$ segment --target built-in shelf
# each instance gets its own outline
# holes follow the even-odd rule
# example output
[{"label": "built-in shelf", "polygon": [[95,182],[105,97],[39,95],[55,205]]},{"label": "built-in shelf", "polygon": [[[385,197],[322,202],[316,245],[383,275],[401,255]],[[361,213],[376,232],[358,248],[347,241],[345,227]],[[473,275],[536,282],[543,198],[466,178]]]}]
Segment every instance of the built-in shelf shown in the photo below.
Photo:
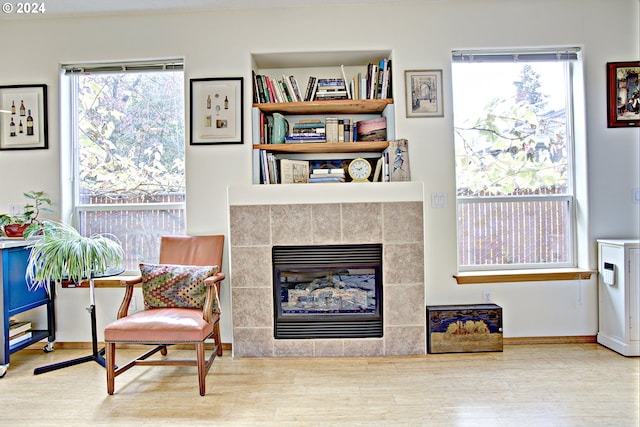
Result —
[{"label": "built-in shelf", "polygon": [[388,141],[378,141],[374,142],[361,142],[319,143],[282,144],[254,144],[253,148],[257,150],[266,150],[275,153],[303,153],[307,154],[322,153],[347,153],[370,152],[380,152],[387,148],[389,144]]},{"label": "built-in shelf", "polygon": [[298,102],[276,103],[265,103],[253,104],[253,107],[258,108],[263,112],[270,114],[276,112],[291,114],[378,114],[382,113],[386,106],[393,103],[393,99],[388,98],[386,99],[352,100],[336,100],[314,101]]}]

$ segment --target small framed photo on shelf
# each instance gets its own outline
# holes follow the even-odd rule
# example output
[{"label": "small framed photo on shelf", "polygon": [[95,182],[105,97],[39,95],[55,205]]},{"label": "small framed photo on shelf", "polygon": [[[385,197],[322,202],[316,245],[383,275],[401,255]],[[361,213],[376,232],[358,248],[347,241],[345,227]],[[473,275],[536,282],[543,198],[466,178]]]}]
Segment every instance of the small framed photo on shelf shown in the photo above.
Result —
[{"label": "small framed photo on shelf", "polygon": [[405,70],[406,107],[406,115],[408,118],[421,117],[444,117],[443,106],[442,70]]},{"label": "small framed photo on shelf", "polygon": [[639,84],[640,66],[640,61],[633,61],[631,62],[613,62],[607,63],[607,93],[608,127],[635,127],[640,126],[640,88]]},{"label": "small framed photo on shelf", "polygon": [[242,104],[243,98],[243,77],[234,78],[206,78],[190,80],[190,145],[243,144],[243,108]]},{"label": "small framed photo on shelf", "polygon": [[0,150],[48,149],[47,95],[47,85],[41,84],[39,85],[22,85],[0,86]]}]

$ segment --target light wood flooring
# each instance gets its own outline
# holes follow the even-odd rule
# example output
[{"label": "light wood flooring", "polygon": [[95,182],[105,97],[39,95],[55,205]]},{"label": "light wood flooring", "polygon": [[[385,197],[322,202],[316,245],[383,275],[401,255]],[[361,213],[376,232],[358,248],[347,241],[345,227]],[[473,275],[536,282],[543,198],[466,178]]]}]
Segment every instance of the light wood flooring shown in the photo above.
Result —
[{"label": "light wood flooring", "polygon": [[[0,425],[5,426],[308,426],[596,426],[639,427],[639,386],[640,358],[627,358],[596,344],[548,344],[544,345],[505,345],[504,352],[412,356],[406,357],[298,358],[254,358],[232,359],[228,353],[216,360],[207,378],[207,396],[199,397],[195,367],[136,367],[116,379],[116,393],[110,397],[106,392],[105,370],[94,361],[35,376],[32,371],[35,367],[88,354],[87,350],[57,349],[48,355],[38,350],[25,350],[11,355],[11,364],[4,378],[0,379]],[[123,362],[132,349],[119,352],[118,360]]]}]

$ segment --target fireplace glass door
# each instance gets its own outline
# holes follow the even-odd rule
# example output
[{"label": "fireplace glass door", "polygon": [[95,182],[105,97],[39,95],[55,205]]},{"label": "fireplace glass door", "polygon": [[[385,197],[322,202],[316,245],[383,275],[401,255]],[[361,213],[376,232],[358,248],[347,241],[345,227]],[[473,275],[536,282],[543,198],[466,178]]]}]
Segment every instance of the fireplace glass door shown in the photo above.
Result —
[{"label": "fireplace glass door", "polygon": [[[274,293],[276,338],[319,338],[382,337],[382,300],[381,245],[334,245],[328,246],[274,247]],[[284,249],[285,256],[280,253]]]}]

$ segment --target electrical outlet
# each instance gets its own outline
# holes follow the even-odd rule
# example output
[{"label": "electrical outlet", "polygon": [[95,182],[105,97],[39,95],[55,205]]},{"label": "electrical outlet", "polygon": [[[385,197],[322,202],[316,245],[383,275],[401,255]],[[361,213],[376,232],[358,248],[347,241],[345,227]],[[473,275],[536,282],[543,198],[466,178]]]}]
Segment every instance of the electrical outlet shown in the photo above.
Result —
[{"label": "electrical outlet", "polygon": [[487,290],[483,290],[482,299],[484,304],[485,303],[491,303],[491,292]]},{"label": "electrical outlet", "polygon": [[10,203],[8,207],[9,215],[13,216],[23,214],[25,209],[25,204],[23,203]]}]

